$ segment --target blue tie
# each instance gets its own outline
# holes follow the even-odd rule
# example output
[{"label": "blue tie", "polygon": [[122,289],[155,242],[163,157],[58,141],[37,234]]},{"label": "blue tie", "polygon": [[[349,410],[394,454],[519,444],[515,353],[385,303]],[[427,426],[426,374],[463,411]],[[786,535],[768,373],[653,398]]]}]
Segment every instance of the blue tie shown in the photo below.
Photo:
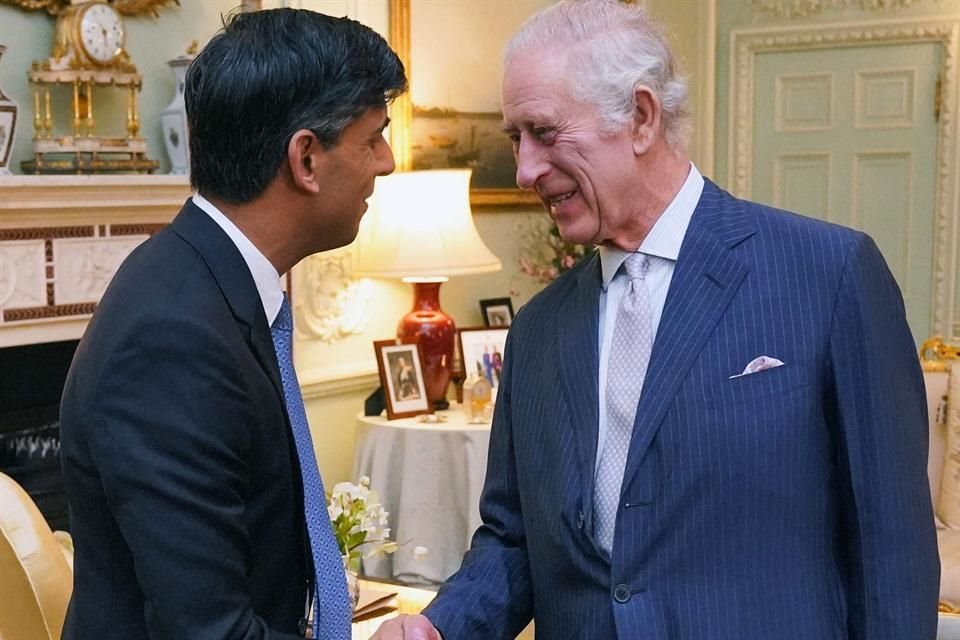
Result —
[{"label": "blue tie", "polygon": [[314,616],[313,637],[334,640],[351,640],[351,614],[343,564],[327,511],[324,488],[316,460],[300,388],[292,360],[292,316],[288,297],[285,293],[280,311],[271,328],[271,332],[281,374],[286,404],[298,454],[303,484],[305,516],[310,540],[315,571]]}]

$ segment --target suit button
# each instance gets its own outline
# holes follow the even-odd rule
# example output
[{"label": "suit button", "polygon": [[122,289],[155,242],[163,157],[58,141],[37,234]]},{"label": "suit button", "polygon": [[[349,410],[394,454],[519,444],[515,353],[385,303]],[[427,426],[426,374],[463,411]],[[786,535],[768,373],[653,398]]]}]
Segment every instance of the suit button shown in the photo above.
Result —
[{"label": "suit button", "polygon": [[622,604],[628,602],[631,596],[631,591],[630,587],[624,584],[621,584],[616,586],[613,592],[613,596],[615,601]]},{"label": "suit button", "polygon": [[585,520],[584,515],[582,511],[578,511],[576,524],[577,528],[582,530],[584,523]]}]

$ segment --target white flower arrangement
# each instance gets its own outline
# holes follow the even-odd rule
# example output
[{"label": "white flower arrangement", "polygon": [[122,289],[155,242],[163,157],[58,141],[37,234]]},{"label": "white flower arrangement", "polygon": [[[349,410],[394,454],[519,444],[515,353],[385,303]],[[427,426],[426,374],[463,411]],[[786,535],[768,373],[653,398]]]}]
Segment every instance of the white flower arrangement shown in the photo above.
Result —
[{"label": "white flower arrangement", "polygon": [[334,485],[328,504],[328,511],[340,552],[352,567],[361,557],[361,547],[369,546],[363,557],[367,558],[377,554],[395,552],[398,547],[397,542],[389,540],[388,514],[379,502],[379,495],[370,489],[370,479],[366,476],[361,476],[358,484],[343,482]]}]

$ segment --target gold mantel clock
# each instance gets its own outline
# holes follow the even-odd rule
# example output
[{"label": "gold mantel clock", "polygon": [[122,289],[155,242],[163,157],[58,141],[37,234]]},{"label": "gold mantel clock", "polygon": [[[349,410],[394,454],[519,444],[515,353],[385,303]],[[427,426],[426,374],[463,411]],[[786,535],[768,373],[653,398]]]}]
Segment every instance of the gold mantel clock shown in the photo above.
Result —
[{"label": "gold mantel clock", "polygon": [[[146,140],[139,135],[138,95],[142,85],[142,77],[124,49],[126,31],[121,15],[104,0],[73,1],[57,18],[53,51],[48,59],[34,62],[28,75],[33,95],[34,118],[33,159],[21,163],[25,173],[99,173],[125,171],[152,172],[160,163],[147,157]],[[95,103],[105,96],[117,103],[117,91],[125,93],[125,135],[117,122],[111,135],[100,135],[95,118]],[[51,104],[60,100],[72,104],[72,121],[61,127],[54,120],[63,115]],[[106,113],[117,113],[116,107]]]}]

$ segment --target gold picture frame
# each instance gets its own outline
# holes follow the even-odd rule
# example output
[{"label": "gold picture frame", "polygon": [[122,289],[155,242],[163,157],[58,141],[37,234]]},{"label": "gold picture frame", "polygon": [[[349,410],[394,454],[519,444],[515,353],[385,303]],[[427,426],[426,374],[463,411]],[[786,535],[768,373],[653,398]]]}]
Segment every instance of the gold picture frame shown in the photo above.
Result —
[{"label": "gold picture frame", "polygon": [[[414,154],[414,106],[412,98],[412,89],[420,70],[414,70],[412,63],[412,13],[411,0],[389,0],[389,38],[392,47],[404,63],[411,86],[411,91],[397,99],[391,106],[391,142],[398,171],[416,169]],[[521,207],[540,206],[541,202],[535,192],[503,187],[499,188],[472,188],[470,194],[471,207]],[[494,120],[492,113],[458,114],[451,110],[456,115],[483,119],[477,123],[485,128],[484,134],[489,134],[492,128],[499,129],[499,119]],[[430,105],[421,110],[426,113],[449,112],[438,105]],[[474,151],[473,126],[471,132],[468,151]],[[509,143],[501,133],[504,145],[509,149]],[[500,148],[498,158],[504,157]],[[499,86],[490,89],[499,92]],[[501,55],[498,48],[495,55]],[[450,144],[459,144],[458,140]],[[475,174],[474,182],[478,181]]]}]

